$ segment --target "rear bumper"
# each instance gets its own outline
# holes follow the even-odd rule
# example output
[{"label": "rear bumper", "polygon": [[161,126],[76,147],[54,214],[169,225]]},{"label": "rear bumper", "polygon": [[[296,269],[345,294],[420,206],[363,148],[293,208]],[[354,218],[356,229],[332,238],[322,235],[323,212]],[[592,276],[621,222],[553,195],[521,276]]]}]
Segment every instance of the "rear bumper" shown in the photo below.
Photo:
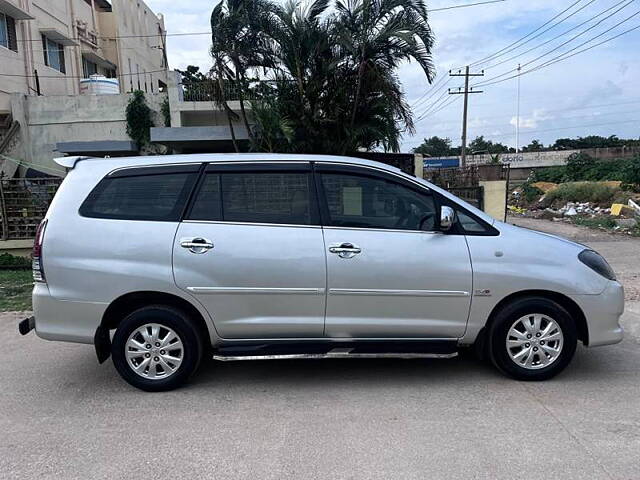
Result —
[{"label": "rear bumper", "polygon": [[619,323],[619,320],[624,311],[624,291],[622,285],[616,281],[610,281],[606,288],[601,294],[595,295],[576,295],[571,297],[581,308],[586,318],[588,330],[588,347],[613,344],[618,343],[623,340],[623,330]]},{"label": "rear bumper", "polygon": [[57,299],[52,297],[46,284],[36,283],[33,292],[34,323],[36,334],[42,339],[90,344],[94,344],[94,337],[108,304],[104,303],[70,301]]}]

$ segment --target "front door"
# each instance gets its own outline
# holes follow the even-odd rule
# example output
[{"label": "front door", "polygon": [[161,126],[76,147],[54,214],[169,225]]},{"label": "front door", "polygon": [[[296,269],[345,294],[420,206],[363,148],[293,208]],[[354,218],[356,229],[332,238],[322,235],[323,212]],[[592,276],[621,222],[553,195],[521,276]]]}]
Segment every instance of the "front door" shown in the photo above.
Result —
[{"label": "front door", "polygon": [[209,165],[185,219],[180,225],[174,241],[174,272],[177,285],[198,299],[211,314],[218,334],[223,338],[246,339],[299,337],[319,337],[323,336],[326,278],[324,247],[309,164],[245,164],[239,165]]},{"label": "front door", "polygon": [[436,231],[437,202],[428,190],[403,179],[371,169],[316,164],[317,183],[323,197],[323,228],[327,260],[328,291],[325,335],[331,337],[368,338],[456,338],[462,336],[465,330],[471,301],[472,277],[469,252],[463,235],[446,234]]}]

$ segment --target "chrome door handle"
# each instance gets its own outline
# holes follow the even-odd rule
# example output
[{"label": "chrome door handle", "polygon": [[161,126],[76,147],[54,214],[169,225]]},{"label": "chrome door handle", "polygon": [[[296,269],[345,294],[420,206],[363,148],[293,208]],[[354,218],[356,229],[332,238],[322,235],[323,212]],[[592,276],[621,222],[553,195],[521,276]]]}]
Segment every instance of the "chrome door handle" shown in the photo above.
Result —
[{"label": "chrome door handle", "polygon": [[361,248],[357,246],[350,243],[343,243],[330,246],[329,251],[336,254],[341,258],[351,258],[358,254],[362,252]]},{"label": "chrome door handle", "polygon": [[214,247],[214,244],[210,240],[200,237],[195,237],[193,238],[182,238],[180,241],[180,246],[183,248],[189,249],[189,251],[195,254],[203,254]]}]

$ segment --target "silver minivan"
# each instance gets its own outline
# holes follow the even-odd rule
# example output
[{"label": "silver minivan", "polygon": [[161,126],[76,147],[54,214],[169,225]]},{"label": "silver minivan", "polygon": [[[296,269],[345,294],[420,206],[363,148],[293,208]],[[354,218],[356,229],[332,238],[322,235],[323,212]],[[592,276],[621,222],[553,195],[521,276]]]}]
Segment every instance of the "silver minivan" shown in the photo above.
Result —
[{"label": "silver minivan", "polygon": [[23,335],[33,329],[43,339],[93,344],[100,363],[112,356],[116,369],[127,382],[148,392],[177,388],[195,372],[204,354],[219,360],[398,357],[405,358],[449,358],[470,345],[505,374],[521,380],[546,380],[564,369],[573,357],[578,340],[589,347],[620,342],[624,334],[618,322],[624,308],[623,289],[607,262],[595,251],[564,239],[502,223],[438,187],[384,164],[352,158],[314,155],[224,154],[92,159],[67,156],[56,161],[69,170],[38,231],[33,248],[34,316],[19,323]]}]

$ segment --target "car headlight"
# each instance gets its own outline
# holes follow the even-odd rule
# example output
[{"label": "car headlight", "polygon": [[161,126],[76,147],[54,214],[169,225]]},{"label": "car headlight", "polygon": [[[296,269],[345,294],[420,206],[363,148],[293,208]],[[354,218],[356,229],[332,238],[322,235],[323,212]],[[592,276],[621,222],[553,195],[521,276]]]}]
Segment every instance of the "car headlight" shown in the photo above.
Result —
[{"label": "car headlight", "polygon": [[602,276],[610,280],[617,280],[613,270],[604,258],[596,252],[592,250],[584,249],[578,256],[579,260],[584,264]]}]

